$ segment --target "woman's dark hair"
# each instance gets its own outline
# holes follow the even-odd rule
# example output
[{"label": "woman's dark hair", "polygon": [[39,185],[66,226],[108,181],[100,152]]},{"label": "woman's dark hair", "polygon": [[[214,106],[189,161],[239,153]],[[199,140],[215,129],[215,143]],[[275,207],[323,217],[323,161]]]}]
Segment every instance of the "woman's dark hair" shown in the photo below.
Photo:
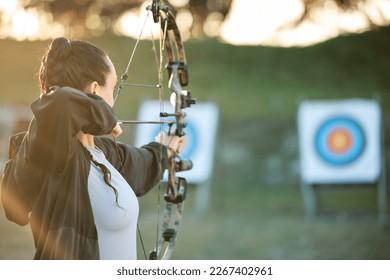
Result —
[{"label": "woman's dark hair", "polygon": [[116,199],[115,203],[117,204],[115,205],[124,210],[119,204],[118,201],[118,192],[116,188],[111,184],[111,173],[109,169],[103,164],[94,159],[92,155],[88,149],[83,146],[84,149],[87,153],[91,162],[100,168],[103,173],[103,178],[105,182],[113,191],[115,195]]},{"label": "woman's dark hair", "polygon": [[97,81],[99,85],[105,86],[106,76],[110,71],[107,55],[104,51],[90,43],[85,41],[77,40],[73,41],[63,37],[60,37],[53,40],[43,56],[39,72],[39,81],[41,93],[48,93],[51,86],[57,86],[61,87],[68,86],[82,91],[90,82]]}]

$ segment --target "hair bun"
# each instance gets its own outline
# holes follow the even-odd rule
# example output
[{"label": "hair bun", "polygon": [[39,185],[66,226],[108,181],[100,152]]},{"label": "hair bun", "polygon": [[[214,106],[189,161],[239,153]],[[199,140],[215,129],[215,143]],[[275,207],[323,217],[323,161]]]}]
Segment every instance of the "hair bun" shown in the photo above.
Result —
[{"label": "hair bun", "polygon": [[46,93],[50,91],[50,87],[55,86],[63,87],[66,86],[80,90],[84,90],[92,81],[96,81],[100,85],[105,85],[107,76],[112,70],[112,66],[107,58],[107,55],[104,51],[90,43],[80,40],[69,40],[63,37],[60,37],[53,40],[45,51],[45,53],[42,57],[41,64],[39,71],[39,80],[41,93]]},{"label": "hair bun", "polygon": [[59,62],[66,60],[70,56],[72,48],[70,40],[64,37],[60,37],[53,40],[49,48],[49,52],[48,53],[54,63]]}]

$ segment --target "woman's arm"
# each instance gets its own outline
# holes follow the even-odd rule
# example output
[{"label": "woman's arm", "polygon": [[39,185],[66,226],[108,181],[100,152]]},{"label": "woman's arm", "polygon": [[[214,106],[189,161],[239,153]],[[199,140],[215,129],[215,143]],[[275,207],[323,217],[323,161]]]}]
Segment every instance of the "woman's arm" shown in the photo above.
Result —
[{"label": "woman's arm", "polygon": [[65,168],[68,161],[73,155],[78,133],[81,131],[88,134],[97,135],[102,135],[111,133],[117,124],[117,120],[112,109],[101,97],[91,94],[87,94],[72,88],[65,87],[63,88],[56,88],[50,93],[42,96],[31,105],[31,108],[35,119],[30,127],[28,136],[29,148],[29,155],[32,162],[40,168],[53,175],[60,174]]},{"label": "woman's arm", "polygon": [[167,148],[161,144],[154,142],[152,142],[139,148],[121,143],[116,143],[112,140],[104,137],[95,139],[95,143],[102,149],[106,156],[106,157],[115,168],[120,171],[132,188],[137,196],[141,196],[145,194],[155,186],[162,178],[164,170],[167,168],[168,162]]}]

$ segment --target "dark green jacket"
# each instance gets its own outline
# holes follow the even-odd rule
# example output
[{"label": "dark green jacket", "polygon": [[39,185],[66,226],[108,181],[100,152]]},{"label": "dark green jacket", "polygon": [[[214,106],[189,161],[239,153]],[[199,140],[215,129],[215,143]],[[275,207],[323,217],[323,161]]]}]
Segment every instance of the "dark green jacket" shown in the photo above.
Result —
[{"label": "dark green jacket", "polygon": [[27,132],[14,135],[10,140],[9,157],[3,173],[1,185],[1,198],[7,219],[21,225],[30,224],[36,248],[34,259],[99,259],[97,235],[88,193],[88,177],[91,164],[87,153],[77,138],[78,131],[95,135],[95,145],[102,150],[110,163],[121,172],[138,197],[145,194],[159,182],[167,163],[166,147],[154,142],[139,148],[119,143],[108,137],[99,137],[110,133],[118,122],[112,109],[105,101],[96,95],[84,93],[71,88],[56,88],[51,94],[43,95],[31,105],[34,117]]}]

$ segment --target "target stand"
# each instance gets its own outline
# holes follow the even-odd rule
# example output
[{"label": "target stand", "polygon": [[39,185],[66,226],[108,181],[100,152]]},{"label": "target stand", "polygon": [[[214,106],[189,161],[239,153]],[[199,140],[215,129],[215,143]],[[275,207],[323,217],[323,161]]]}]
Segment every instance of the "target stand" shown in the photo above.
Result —
[{"label": "target stand", "polygon": [[377,189],[378,218],[381,223],[386,222],[387,202],[387,194],[386,185],[383,131],[380,104],[377,100],[367,99],[346,99],[348,100],[310,101],[304,101],[299,104],[297,120],[298,124],[300,158],[301,176],[301,188],[306,216],[313,219],[317,213],[317,189],[324,189],[327,184],[336,187],[358,185],[374,185]]}]

